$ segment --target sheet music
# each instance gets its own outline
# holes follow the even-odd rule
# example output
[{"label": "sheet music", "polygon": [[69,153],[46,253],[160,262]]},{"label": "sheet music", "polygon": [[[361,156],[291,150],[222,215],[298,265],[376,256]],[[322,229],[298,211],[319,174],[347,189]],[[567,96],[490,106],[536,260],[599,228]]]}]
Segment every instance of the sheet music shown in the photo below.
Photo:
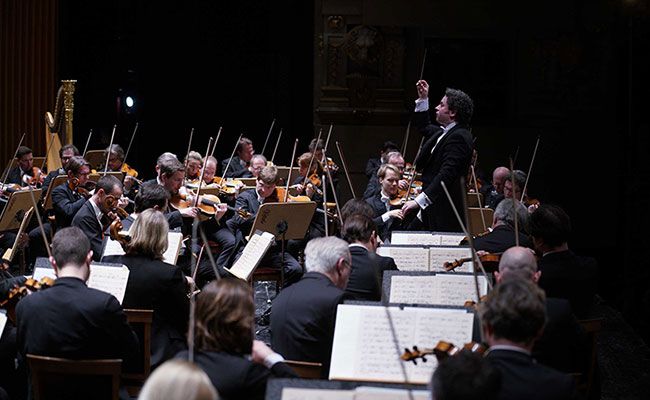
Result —
[{"label": "sheet music", "polygon": [[411,247],[381,246],[377,248],[376,253],[379,255],[393,258],[399,271],[429,271],[429,250],[425,247]]},{"label": "sheet music", "polygon": [[[168,232],[168,249],[163,253],[163,257],[162,261],[174,265],[176,265],[179,252],[182,244],[183,236],[181,232]],[[112,256],[120,256],[125,254],[124,250],[119,242],[108,237],[103,252],[103,257]]]},{"label": "sheet music", "polygon": [[88,287],[104,291],[115,296],[121,305],[124,297],[129,274],[129,269],[124,265],[120,266],[92,263],[90,264],[90,275],[87,284]]},{"label": "sheet music", "polygon": [[264,255],[275,239],[273,234],[266,232],[256,231],[245,247],[241,256],[230,269],[224,269],[239,278],[247,281],[257,266]]},{"label": "sheet music", "polygon": [[436,297],[435,275],[423,275],[419,276],[399,275],[392,275],[391,279],[390,294],[389,303],[396,303],[421,304],[437,304],[433,302]]},{"label": "sheet music", "polygon": [[286,387],[282,389],[281,400],[355,400],[354,391],[350,390],[338,390],[320,389],[298,388]]},{"label": "sheet music", "polygon": [[438,233],[433,236],[439,241],[438,245],[449,246],[458,246],[462,240],[465,236],[461,233]]},{"label": "sheet music", "polygon": [[[404,348],[410,348],[415,345],[422,347],[431,347],[440,340],[463,344],[472,340],[473,315],[465,310],[451,309],[406,307],[402,309],[395,307],[352,305],[343,304],[338,306],[329,379],[357,380],[424,384],[428,383],[437,364],[433,356],[428,362],[415,364],[401,361],[400,356]],[[395,332],[394,337],[389,320],[389,313]]]},{"label": "sheet music", "polygon": [[[470,247],[456,247],[450,246],[448,247],[433,247],[429,248],[430,266],[431,266],[430,270],[436,272],[441,271],[445,272],[444,265],[445,262],[451,262],[463,258],[472,258],[472,253]],[[473,263],[469,261],[458,267],[453,271],[460,272],[473,272]]]},{"label": "sheet music", "polygon": [[430,392],[426,390],[412,390],[392,388],[387,388],[362,386],[355,389],[354,400],[430,400]]},{"label": "sheet music", "polygon": [[42,278],[47,277],[56,280],[57,278],[56,274],[53,268],[40,267],[36,267],[33,272],[32,278],[35,280],[40,281]]},{"label": "sheet music", "polygon": [[4,331],[5,326],[8,318],[6,314],[6,310],[2,309],[1,311],[0,309],[0,333],[1,335]]},{"label": "sheet music", "polygon": [[422,246],[441,245],[441,235],[434,235],[433,232],[424,232],[402,231],[394,231],[391,235],[391,244],[396,245],[415,245]]},{"label": "sheet music", "polygon": [[[466,301],[471,300],[477,302],[474,275],[463,275],[448,273],[444,274],[436,274],[435,287],[436,297],[434,303],[422,303],[425,304],[457,305],[462,306]],[[478,275],[478,280],[480,297],[487,294],[487,281],[484,276]]]}]

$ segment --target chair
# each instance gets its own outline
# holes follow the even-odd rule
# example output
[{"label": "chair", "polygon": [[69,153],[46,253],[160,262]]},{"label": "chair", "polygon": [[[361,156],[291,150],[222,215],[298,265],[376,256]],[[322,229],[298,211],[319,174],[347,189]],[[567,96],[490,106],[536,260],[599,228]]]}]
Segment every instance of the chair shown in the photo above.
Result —
[{"label": "chair", "polygon": [[582,327],[589,341],[590,350],[588,353],[588,361],[586,365],[586,369],[582,376],[581,382],[577,386],[578,390],[583,393],[584,397],[588,399],[592,390],[595,378],[597,363],[596,364],[597,356],[597,337],[600,331],[602,330],[603,318],[596,318],[592,319],[578,320],[578,322]]},{"label": "chair", "polygon": [[125,371],[121,374],[122,381],[130,396],[137,397],[144,383],[150,374],[151,366],[151,334],[153,314],[153,310],[129,309],[124,309],[129,324],[137,335],[141,346],[140,350],[142,355],[142,364],[139,363],[133,367],[133,370]]},{"label": "chair", "polygon": [[312,362],[289,360],[283,361],[288,365],[297,373],[300,378],[307,379],[321,379],[322,367],[323,367],[322,363],[318,363]]},{"label": "chair", "polygon": [[476,235],[485,232],[488,228],[492,226],[494,210],[488,208],[468,207],[469,217],[469,224],[468,228],[471,235]]},{"label": "chair", "polygon": [[480,205],[485,206],[482,193],[468,192],[467,195],[467,201],[468,207],[479,207]]},{"label": "chair", "polygon": [[[73,360],[60,358],[48,357],[27,354],[27,360],[31,373],[32,389],[35,400],[60,399],[76,399],[99,398],[100,394],[105,393],[90,377],[103,378],[110,378],[110,399],[115,400],[119,399],[120,376],[122,359]],[[69,378],[73,376],[83,376],[83,385],[76,382]]]}]

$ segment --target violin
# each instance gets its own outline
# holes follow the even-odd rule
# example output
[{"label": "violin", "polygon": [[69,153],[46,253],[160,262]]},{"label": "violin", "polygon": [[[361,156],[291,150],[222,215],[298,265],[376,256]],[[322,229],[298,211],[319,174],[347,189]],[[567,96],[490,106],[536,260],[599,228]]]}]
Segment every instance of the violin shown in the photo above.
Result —
[{"label": "violin", "polygon": [[127,164],[128,163],[124,162],[121,167],[120,172],[124,173],[126,178],[126,176],[129,176],[135,178],[139,177],[138,176],[138,172]]},{"label": "violin", "polygon": [[444,341],[439,341],[433,349],[427,348],[419,350],[417,346],[413,346],[412,350],[406,348],[404,353],[399,357],[404,361],[411,361],[417,366],[417,359],[422,359],[423,362],[427,362],[426,355],[434,354],[438,362],[455,355],[464,350],[481,355],[484,355],[487,350],[485,346],[479,343],[473,342],[466,343],[463,347],[457,347],[452,343]]},{"label": "violin", "polygon": [[[479,259],[483,265],[486,271],[494,271],[498,270],[498,265],[500,261],[501,254],[488,253],[483,255],[479,256]],[[445,262],[442,267],[447,271],[452,271],[457,268],[461,266],[466,262],[472,261],[472,257],[463,258],[457,259],[451,262]]]},{"label": "violin", "polygon": [[79,179],[75,177],[69,180],[68,181],[68,188],[72,191],[77,193],[81,195],[87,199],[91,196],[90,191],[85,187],[80,185],[79,183]]},{"label": "violin", "polygon": [[[273,194],[268,197],[265,202],[285,202],[284,200],[286,191],[286,187],[276,187]],[[288,194],[287,198],[287,202],[309,202],[313,200],[305,195],[295,195]]]},{"label": "violin", "polygon": [[327,157],[323,167],[328,169],[333,172],[337,172],[339,170],[339,166],[329,157]]},{"label": "violin", "polygon": [[[206,194],[200,196],[200,201],[197,206],[201,215],[204,220],[209,218],[215,215],[217,204],[221,204],[221,200],[217,196]],[[170,201],[170,205],[179,210],[184,208],[193,207],[193,202],[188,201],[186,194],[176,193],[178,194],[173,195]],[[242,209],[226,205],[228,210],[236,212],[241,218],[247,219],[251,216],[250,212]]]},{"label": "violin", "polygon": [[[493,230],[491,227],[486,230],[486,231],[479,233],[475,235],[472,235],[472,239],[474,239],[485,236],[493,231]],[[459,244],[461,245],[465,245],[469,243],[469,239],[468,236],[465,236],[460,242]]]},{"label": "violin", "polygon": [[39,186],[43,184],[45,176],[41,169],[37,167],[32,167],[31,175],[27,174],[24,175],[22,179],[24,183],[30,186]]},{"label": "violin", "polygon": [[234,196],[238,194],[240,189],[246,185],[240,180],[230,178],[214,177],[212,183],[219,185],[220,193],[227,195],[232,195]]},{"label": "violin", "polygon": [[48,288],[54,285],[55,281],[54,279],[48,277],[44,277],[39,281],[37,281],[32,278],[27,279],[21,287],[17,285],[10,289],[6,299],[0,301],[0,308],[7,310],[7,316],[15,325],[16,321],[15,309],[19,300],[28,295],[36,291]]},{"label": "violin", "polygon": [[399,206],[403,205],[406,201],[411,200],[417,196],[422,190],[422,181],[413,181],[407,193],[407,189],[399,189],[395,198],[389,200],[390,206]]},{"label": "violin", "polygon": [[127,233],[122,231],[123,229],[123,224],[119,219],[115,219],[110,225],[109,231],[111,239],[118,242],[122,247],[126,254],[131,238]]},{"label": "violin", "polygon": [[[463,307],[476,309],[477,304],[475,301],[471,300],[467,300],[466,302],[465,300]],[[482,295],[479,300],[480,302],[484,302],[487,298],[487,295]]]}]

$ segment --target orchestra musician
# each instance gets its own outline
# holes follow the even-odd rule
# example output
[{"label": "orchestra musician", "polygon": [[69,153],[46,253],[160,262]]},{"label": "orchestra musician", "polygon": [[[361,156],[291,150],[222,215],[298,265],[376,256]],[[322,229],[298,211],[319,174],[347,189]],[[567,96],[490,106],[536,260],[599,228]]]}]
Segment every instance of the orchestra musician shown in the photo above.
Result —
[{"label": "orchestra musician", "polygon": [[458,399],[469,400],[497,400],[501,382],[500,373],[484,359],[482,355],[466,350],[462,350],[453,356],[440,360],[433,374],[430,386],[431,388],[432,400]]},{"label": "orchestra musician", "polygon": [[68,144],[61,147],[59,151],[59,155],[62,163],[62,167],[48,173],[44,180],[43,184],[41,188],[42,189],[41,198],[44,199],[47,193],[50,184],[53,179],[60,175],[66,175],[67,173],[65,169],[70,159],[75,156],[79,156],[79,150],[72,144]]},{"label": "orchestra musician", "polygon": [[[515,202],[510,198],[501,201],[494,212],[491,231],[474,239],[473,242],[475,249],[485,251],[489,253],[501,253],[516,245],[516,237],[514,215],[513,209]],[[520,246],[527,247],[532,249],[532,243],[525,230],[529,215],[527,209],[520,202],[516,202],[518,232]]]},{"label": "orchestra musician", "polygon": [[367,162],[365,170],[366,176],[370,179],[374,176],[376,176],[376,173],[379,168],[381,164],[386,163],[383,156],[391,152],[399,152],[400,150],[396,143],[391,140],[384,142],[382,146],[379,150],[379,158],[369,158]]},{"label": "orchestra musician", "polygon": [[372,207],[374,213],[373,218],[377,228],[377,234],[383,242],[387,242],[390,238],[392,230],[398,230],[402,227],[403,211],[398,207],[391,206],[391,200],[394,200],[398,195],[398,190],[401,174],[399,168],[392,164],[383,164],[379,169],[377,173],[381,191],[365,201]]},{"label": "orchestra musician", "polygon": [[[222,174],[224,178],[247,178],[252,177],[252,172],[248,169],[251,160],[254,154],[253,142],[249,138],[242,137],[239,141],[236,148],[236,154],[232,159],[226,159],[222,161]],[[226,167],[229,169],[226,171]]]},{"label": "orchestra musician", "polygon": [[203,165],[203,159],[200,153],[194,151],[190,151],[184,161],[186,168],[186,179],[190,181],[194,181],[198,180],[201,169]]},{"label": "orchestra musician", "polygon": [[[297,378],[295,372],[284,362],[284,358],[261,341],[254,339],[254,324],[255,306],[251,287],[246,282],[230,277],[208,284],[197,297],[195,325],[195,347],[194,362],[206,373],[217,390],[221,399],[243,399],[264,400],[268,378]],[[180,359],[187,359],[189,353],[185,351],[175,356]]]},{"label": "orchestra musician", "polygon": [[67,184],[60,185],[53,189],[51,194],[56,223],[57,228],[64,228],[70,226],[74,217],[87,200],[88,192],[83,189],[88,179],[90,172],[90,166],[86,160],[80,156],[74,156],[66,163],[66,173],[68,176]]},{"label": "orchestra musician", "polygon": [[138,396],[138,400],[176,400],[180,399],[189,400],[219,400],[219,397],[207,374],[200,369],[197,365],[186,360],[178,359],[174,359],[166,362],[155,370],[147,379]]},{"label": "orchestra musician", "polygon": [[134,202],[134,211],[127,217],[121,221],[123,228],[123,230],[128,231],[133,223],[137,218],[139,214],[148,209],[152,209],[163,212],[167,210],[170,197],[169,192],[162,186],[154,182],[147,181],[143,183],[135,197]]},{"label": "orchestra musician", "polygon": [[122,306],[129,309],[150,309],[154,310],[151,343],[151,363],[153,368],[174,356],[177,352],[186,348],[185,334],[187,330],[189,314],[189,299],[187,295],[190,284],[179,267],[162,262],[163,254],[168,245],[168,224],[165,217],[160,211],[150,208],[139,213],[129,231],[130,238],[125,255],[104,257],[101,261],[126,265],[130,270]]},{"label": "orchestra musician", "polygon": [[255,154],[251,159],[248,169],[252,176],[256,178],[260,175],[259,174],[263,167],[267,166],[267,160],[265,156],[261,154]]},{"label": "orchestra musician", "polygon": [[492,185],[488,186],[485,192],[482,191],[485,195],[484,205],[494,210],[502,199],[504,198],[504,186],[506,178],[511,175],[510,171],[507,167],[501,166],[496,168],[493,172],[492,179]]},{"label": "orchestra musician", "polygon": [[[103,247],[104,232],[110,222],[118,217],[114,215],[111,206],[121,198],[122,194],[122,183],[115,177],[111,175],[106,175],[99,179],[96,186],[95,193],[86,201],[73,218],[71,224],[74,227],[80,228],[89,240],[92,251],[92,259],[97,262],[101,259]],[[108,199],[109,195],[113,199]]]},{"label": "orchestra musician", "polygon": [[205,166],[204,165],[203,179],[203,185],[209,185],[214,183],[214,179],[216,175],[217,168],[218,162],[216,158],[212,156],[208,156],[204,158]]},{"label": "orchestra musician", "polygon": [[[146,182],[156,182],[167,189],[171,197],[181,192],[181,187],[185,191],[185,187],[182,187],[185,174],[185,167],[175,156],[163,154],[159,157],[157,167],[159,174],[157,178]],[[196,207],[189,207],[177,210],[174,210],[169,207],[164,211],[169,223],[170,229],[174,229],[183,226],[183,218],[194,218],[198,213]]]},{"label": "orchestra musician", "polygon": [[27,184],[23,178],[26,175],[33,178],[33,152],[28,146],[20,146],[16,153],[16,161],[17,165],[10,170],[7,177],[5,184],[16,184],[22,186],[27,186]]},{"label": "orchestra musician", "polygon": [[[390,152],[385,154],[382,159],[384,164],[389,164],[397,167],[400,177],[398,184],[398,188],[401,190],[406,190],[409,185],[408,181],[402,178],[402,174],[404,170],[405,164],[403,157],[400,152]],[[376,173],[369,181],[363,195],[363,199],[371,199],[381,192],[381,186],[378,175]]]},{"label": "orchestra musician", "polygon": [[460,180],[468,171],[472,155],[473,140],[469,127],[473,111],[473,100],[463,91],[448,88],[436,108],[436,121],[440,126],[430,124],[428,95],[429,85],[425,80],[419,80],[416,85],[419,97],[416,101],[414,122],[424,137],[424,143],[415,162],[418,170],[422,172],[423,190],[414,200],[407,201],[402,208],[404,215],[420,209],[422,226],[413,223],[413,228],[422,228],[426,230],[455,232],[461,229],[441,184],[443,181],[448,190],[457,209],[462,209],[462,199],[465,195],[464,188],[460,188]]},{"label": "orchestra musician", "polygon": [[134,178],[137,178],[138,172],[125,163],[125,152],[119,144],[114,144],[104,150],[109,153],[108,158],[108,172],[120,172],[124,173],[123,187],[125,195],[132,197],[131,193],[132,189],[137,182]]}]

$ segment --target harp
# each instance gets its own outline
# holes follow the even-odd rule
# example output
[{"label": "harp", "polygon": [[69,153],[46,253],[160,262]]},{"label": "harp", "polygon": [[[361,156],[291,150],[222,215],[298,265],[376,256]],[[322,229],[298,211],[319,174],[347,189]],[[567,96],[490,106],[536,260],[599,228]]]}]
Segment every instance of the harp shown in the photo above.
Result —
[{"label": "harp", "polygon": [[[46,111],[45,116],[46,139],[47,159],[47,170],[52,171],[61,167],[62,163],[59,155],[59,151],[62,147],[62,143],[69,144],[73,143],[73,120],[74,96],[76,80],[62,80],[57,93],[54,114]],[[64,134],[64,142],[61,141]]]}]

